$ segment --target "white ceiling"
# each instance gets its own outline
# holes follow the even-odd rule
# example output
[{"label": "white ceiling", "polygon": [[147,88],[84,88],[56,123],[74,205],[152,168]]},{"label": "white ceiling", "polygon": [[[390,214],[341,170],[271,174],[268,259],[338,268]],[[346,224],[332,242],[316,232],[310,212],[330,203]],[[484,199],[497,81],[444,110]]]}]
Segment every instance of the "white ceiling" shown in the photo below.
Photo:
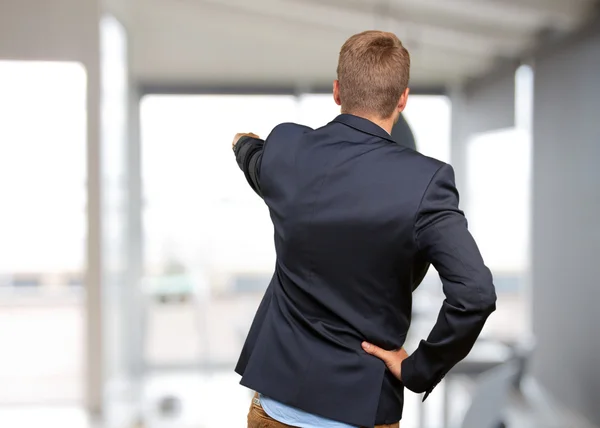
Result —
[{"label": "white ceiling", "polygon": [[350,35],[368,29],[383,29],[395,32],[409,49],[412,57],[411,85],[421,87],[447,85],[482,75],[500,61],[516,58],[533,47],[541,30],[568,32],[578,27],[590,13],[597,0],[127,0],[111,0],[113,12],[126,23],[131,41],[133,74],[147,84],[214,86],[328,86],[335,77],[337,55],[342,44]]}]

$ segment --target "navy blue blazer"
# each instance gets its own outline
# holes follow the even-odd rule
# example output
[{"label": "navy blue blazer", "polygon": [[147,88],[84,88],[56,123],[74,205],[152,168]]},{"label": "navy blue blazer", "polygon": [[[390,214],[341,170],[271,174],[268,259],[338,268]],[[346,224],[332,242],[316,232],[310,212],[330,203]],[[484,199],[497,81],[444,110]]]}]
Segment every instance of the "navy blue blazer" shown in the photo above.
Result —
[{"label": "navy blue blazer", "polygon": [[[448,165],[397,144],[386,131],[368,120],[344,113],[327,125],[317,130],[291,123],[278,125],[265,141],[246,137],[240,140],[234,149],[239,164],[249,183],[268,206],[273,224],[277,260],[274,274],[254,319],[236,368],[242,377],[241,384],[279,401],[317,415],[363,427],[394,423],[402,419],[403,387],[418,393],[430,392],[451,368],[469,353],[489,314],[495,309],[496,298],[492,278],[468,229],[465,217],[459,209],[453,169]],[[402,381],[397,380],[386,368],[383,362],[361,350],[361,342],[366,340],[388,350],[402,348],[411,320],[412,293],[422,280],[431,262],[439,272],[446,298],[431,334],[402,365]]]}]

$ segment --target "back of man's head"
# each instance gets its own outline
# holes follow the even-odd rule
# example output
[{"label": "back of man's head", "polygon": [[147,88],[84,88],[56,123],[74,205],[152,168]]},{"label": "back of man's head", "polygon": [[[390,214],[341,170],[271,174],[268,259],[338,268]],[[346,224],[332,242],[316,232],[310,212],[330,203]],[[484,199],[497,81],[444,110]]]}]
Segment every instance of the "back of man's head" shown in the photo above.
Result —
[{"label": "back of man's head", "polygon": [[339,96],[343,113],[359,115],[374,115],[382,119],[389,118],[394,112],[400,98],[408,86],[410,70],[410,57],[408,52],[403,46],[400,40],[393,33],[378,31],[365,31],[349,38],[342,47],[339,57],[337,72],[339,84]]}]

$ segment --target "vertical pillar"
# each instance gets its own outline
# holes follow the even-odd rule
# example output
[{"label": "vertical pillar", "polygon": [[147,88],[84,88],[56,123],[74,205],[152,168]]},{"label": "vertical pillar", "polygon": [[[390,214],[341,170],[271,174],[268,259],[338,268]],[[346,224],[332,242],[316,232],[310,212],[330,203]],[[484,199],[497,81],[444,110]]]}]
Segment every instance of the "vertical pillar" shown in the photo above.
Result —
[{"label": "vertical pillar", "polygon": [[102,229],[101,202],[101,171],[100,110],[100,72],[99,37],[98,33],[99,23],[99,13],[94,23],[97,55],[89,59],[86,65],[88,79],[87,92],[87,133],[88,137],[87,152],[87,193],[88,197],[87,210],[87,262],[85,279],[86,291],[86,375],[85,379],[86,401],[86,407],[92,416],[98,417],[102,416],[103,393],[103,374],[102,317],[102,253],[101,249]]},{"label": "vertical pillar", "polygon": [[533,328],[537,343],[532,368],[537,379],[561,403],[586,416],[595,424],[600,424],[600,312],[597,307],[600,300],[600,264],[597,259],[600,252],[600,123],[598,114],[600,108],[600,27],[597,21],[589,32],[562,46],[551,46],[549,51],[538,55],[535,59],[534,113],[533,126],[533,232],[532,236]]},{"label": "vertical pillar", "polygon": [[467,144],[469,137],[469,132],[466,125],[468,112],[467,100],[462,87],[456,86],[450,90],[451,112],[451,138],[450,161],[455,171],[457,188],[459,189],[461,198],[460,203],[462,207],[466,206],[467,190]]}]

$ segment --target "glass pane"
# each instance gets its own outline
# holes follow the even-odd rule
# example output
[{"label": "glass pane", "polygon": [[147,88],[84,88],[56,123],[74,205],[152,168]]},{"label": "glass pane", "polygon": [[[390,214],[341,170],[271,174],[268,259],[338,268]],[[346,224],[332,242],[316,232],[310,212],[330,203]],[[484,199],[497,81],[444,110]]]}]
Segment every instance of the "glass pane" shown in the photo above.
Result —
[{"label": "glass pane", "polygon": [[[190,397],[203,406],[185,404],[179,420],[206,426],[219,426],[226,413],[232,426],[242,426],[247,412],[248,391],[238,386],[239,380],[233,369],[256,309],[272,275],[275,259],[272,227],[266,206],[247,184],[235,161],[231,146],[235,132],[253,132],[265,138],[276,124],[296,120],[297,104],[293,96],[147,96],[141,104],[142,138],[142,170],[145,196],[143,218],[144,223],[145,275],[143,282],[147,305],[144,359],[150,368],[145,390],[147,401],[169,403],[169,396],[181,400]],[[202,370],[177,376],[159,371],[170,368]]]},{"label": "glass pane", "polygon": [[529,216],[531,144],[529,135],[525,130],[509,129],[480,135],[473,139],[468,146],[467,159],[468,194],[466,211],[469,215],[470,229],[478,244],[486,262],[494,274],[494,278],[500,303],[497,312],[486,325],[487,333],[506,339],[519,339],[528,332],[528,321],[527,297],[524,291],[529,265]]},{"label": "glass pane", "polygon": [[340,114],[341,108],[335,102],[332,94],[305,94],[300,96],[298,102],[299,112],[298,123],[308,126],[314,129],[324,126]]},{"label": "glass pane", "polygon": [[451,115],[451,103],[447,96],[427,95],[413,95],[409,96],[404,115],[414,134],[417,150],[426,155],[440,160],[446,162],[450,162],[450,137]]},{"label": "glass pane", "polygon": [[82,399],[84,342],[83,279],[85,228],[86,74],[82,66],[72,63],[57,63],[0,61],[0,213],[0,336],[0,403],[78,401]]},{"label": "glass pane", "polygon": [[[275,258],[272,238],[272,227],[266,206],[247,184],[235,161],[231,146],[235,132],[254,132],[265,138],[275,125],[295,119],[296,102],[293,96],[148,96],[142,102],[143,175],[145,196],[144,222],[145,240],[145,289],[152,304],[150,313],[146,346],[146,359],[149,364],[171,364],[175,363],[233,365],[257,303],[270,280]],[[177,306],[157,303],[177,300],[193,302],[189,305]]]}]

